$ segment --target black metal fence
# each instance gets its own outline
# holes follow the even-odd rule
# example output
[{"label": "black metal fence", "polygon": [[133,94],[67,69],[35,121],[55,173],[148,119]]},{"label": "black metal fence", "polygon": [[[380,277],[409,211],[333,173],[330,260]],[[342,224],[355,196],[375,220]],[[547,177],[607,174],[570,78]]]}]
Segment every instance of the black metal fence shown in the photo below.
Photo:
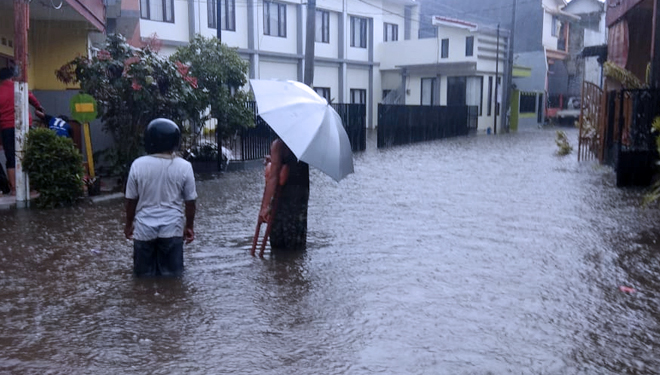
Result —
[{"label": "black metal fence", "polygon": [[472,131],[476,131],[478,124],[478,106],[421,106],[399,105],[387,105],[379,104],[378,113],[377,147],[380,148],[444,138],[467,135]]},{"label": "black metal fence", "polygon": [[[248,107],[254,112],[254,127],[240,129],[234,134],[221,140],[217,139],[214,129],[205,129],[195,132],[196,136],[190,135],[184,138],[182,148],[197,173],[216,172],[225,169],[228,163],[243,162],[261,159],[270,152],[270,145],[277,136],[264,120],[258,116],[255,102],[248,102]],[[366,150],[366,106],[358,104],[331,104],[340,116],[354,152]]]},{"label": "black metal fence", "polygon": [[652,131],[652,123],[655,118],[660,115],[660,90],[628,90],[612,91],[607,93],[607,116],[603,134],[603,162],[615,168],[617,179],[617,186],[639,185],[644,186],[649,185],[655,172],[655,162],[658,158],[655,137]]}]

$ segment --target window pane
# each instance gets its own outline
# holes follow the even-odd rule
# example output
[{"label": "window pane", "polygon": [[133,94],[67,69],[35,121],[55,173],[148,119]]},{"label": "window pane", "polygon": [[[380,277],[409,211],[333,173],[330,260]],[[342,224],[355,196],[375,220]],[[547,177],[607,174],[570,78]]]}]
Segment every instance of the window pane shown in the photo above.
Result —
[{"label": "window pane", "polygon": [[235,0],[230,0],[228,3],[228,7],[227,14],[229,15],[228,18],[227,30],[236,30],[235,19],[236,15],[235,14]]},{"label": "window pane", "polygon": [[278,25],[278,36],[285,37],[286,37],[286,5],[282,4],[279,4],[278,8],[279,11],[278,16],[279,14]]},{"label": "window pane", "polygon": [[166,10],[165,13],[165,21],[172,22],[173,20],[173,0],[163,0],[165,3]]},{"label": "window pane", "polygon": [[362,48],[366,48],[367,46],[366,39],[367,41],[367,20],[365,19],[361,19],[360,21],[361,25],[360,40],[360,47]]},{"label": "window pane", "polygon": [[422,78],[421,99],[421,105],[433,105],[433,100],[434,88],[435,78]]},{"label": "window pane", "polygon": [[148,0],[140,0],[140,5],[141,17],[147,19],[149,18],[149,14],[148,9],[149,11],[148,4]]},{"label": "window pane", "polygon": [[356,45],[357,37],[356,39],[357,31],[357,20],[355,17],[351,17],[351,46],[356,46]]},{"label": "window pane", "polygon": [[466,38],[466,56],[473,56],[474,41],[474,37],[473,36],[469,36],[467,37]]},{"label": "window pane", "polygon": [[216,22],[216,15],[217,17],[216,8],[216,0],[207,0],[207,9],[208,27],[211,28],[215,28],[217,27]]},{"label": "window pane", "polygon": [[448,58],[449,43],[449,39],[442,39],[441,44],[441,58]]},{"label": "window pane", "polygon": [[315,41],[318,42],[323,42],[323,16],[324,12],[319,10],[316,11],[315,24]]},{"label": "window pane", "polygon": [[330,16],[329,12],[324,12],[323,23],[323,42],[328,43],[330,42]]},{"label": "window pane", "polygon": [[149,13],[150,18],[149,19],[156,21],[163,21],[163,1],[161,0],[148,0],[149,2]]}]

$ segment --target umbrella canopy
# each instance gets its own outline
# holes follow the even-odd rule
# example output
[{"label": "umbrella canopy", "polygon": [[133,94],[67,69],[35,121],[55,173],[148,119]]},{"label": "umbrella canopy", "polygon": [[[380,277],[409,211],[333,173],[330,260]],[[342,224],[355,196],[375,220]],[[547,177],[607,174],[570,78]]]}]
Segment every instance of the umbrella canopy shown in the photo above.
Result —
[{"label": "umbrella canopy", "polygon": [[270,126],[300,161],[303,161],[316,168],[338,181],[354,171],[351,145],[339,115],[328,103],[313,90],[305,84],[294,81],[262,80],[249,80],[256,99],[259,114]]}]

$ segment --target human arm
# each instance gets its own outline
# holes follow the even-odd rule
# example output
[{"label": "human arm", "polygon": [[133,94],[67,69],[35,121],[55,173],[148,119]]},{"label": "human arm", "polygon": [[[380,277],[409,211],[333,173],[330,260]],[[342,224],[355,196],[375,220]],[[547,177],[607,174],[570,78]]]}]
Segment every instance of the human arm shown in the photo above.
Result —
[{"label": "human arm", "polygon": [[32,92],[28,92],[28,97],[30,105],[32,105],[37,111],[44,112],[44,110],[42,106],[38,100],[34,95]]},{"label": "human arm", "polygon": [[195,236],[193,226],[194,228],[194,221],[196,210],[196,200],[191,200],[189,201],[185,201],[185,217],[186,221],[184,229],[184,238],[186,245],[194,240]]},{"label": "human arm", "polygon": [[267,170],[263,197],[259,215],[259,222],[267,222],[270,216],[271,202],[274,196],[276,189],[279,184],[279,176],[283,165],[282,152],[283,143],[279,140],[274,140],[271,146],[270,159],[270,166],[267,166],[268,170]]},{"label": "human arm", "polygon": [[130,199],[126,198],[125,201],[126,215],[126,219],[124,231],[125,235],[127,239],[133,239],[133,232],[134,228],[133,223],[136,213],[137,204],[138,200],[136,199]]}]

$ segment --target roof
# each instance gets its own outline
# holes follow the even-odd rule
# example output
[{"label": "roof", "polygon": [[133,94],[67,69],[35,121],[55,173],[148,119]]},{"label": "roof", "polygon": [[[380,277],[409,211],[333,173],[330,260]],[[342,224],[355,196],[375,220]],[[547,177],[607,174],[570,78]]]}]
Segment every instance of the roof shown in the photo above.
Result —
[{"label": "roof", "polygon": [[462,20],[437,15],[432,17],[432,26],[445,26],[466,29],[470,31],[476,31],[478,28],[478,24]]}]

